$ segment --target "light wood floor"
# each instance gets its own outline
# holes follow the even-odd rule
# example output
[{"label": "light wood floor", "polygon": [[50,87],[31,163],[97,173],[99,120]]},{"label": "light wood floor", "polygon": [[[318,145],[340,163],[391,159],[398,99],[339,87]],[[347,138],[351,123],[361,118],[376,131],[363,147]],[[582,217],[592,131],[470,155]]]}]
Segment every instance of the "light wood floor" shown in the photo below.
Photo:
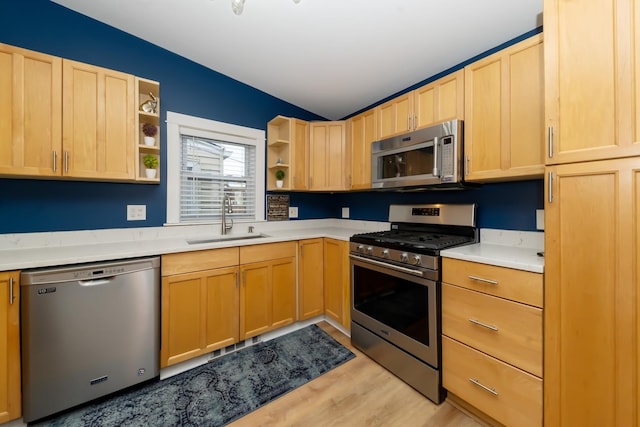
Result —
[{"label": "light wood floor", "polygon": [[281,427],[347,426],[351,427],[368,426],[439,427],[477,427],[482,426],[446,401],[440,405],[436,405],[353,347],[349,338],[326,322],[320,322],[319,326],[346,347],[355,353],[357,357],[236,421],[230,427],[276,426]]}]

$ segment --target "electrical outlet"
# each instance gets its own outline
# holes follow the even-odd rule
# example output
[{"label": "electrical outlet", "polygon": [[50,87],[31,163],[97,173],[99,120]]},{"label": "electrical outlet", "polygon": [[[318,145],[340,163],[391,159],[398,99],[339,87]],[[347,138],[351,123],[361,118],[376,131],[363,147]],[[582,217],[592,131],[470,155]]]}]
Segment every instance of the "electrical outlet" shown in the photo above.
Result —
[{"label": "electrical outlet", "polygon": [[349,207],[342,207],[342,218],[346,219],[349,218],[350,212],[350,211]]},{"label": "electrical outlet", "polygon": [[146,220],[146,205],[127,205],[127,220],[130,221],[142,220]]},{"label": "electrical outlet", "polygon": [[289,218],[298,218],[298,207],[289,207]]},{"label": "electrical outlet", "polygon": [[539,209],[537,210],[536,211],[536,229],[539,230],[544,230],[544,211],[543,209]]}]

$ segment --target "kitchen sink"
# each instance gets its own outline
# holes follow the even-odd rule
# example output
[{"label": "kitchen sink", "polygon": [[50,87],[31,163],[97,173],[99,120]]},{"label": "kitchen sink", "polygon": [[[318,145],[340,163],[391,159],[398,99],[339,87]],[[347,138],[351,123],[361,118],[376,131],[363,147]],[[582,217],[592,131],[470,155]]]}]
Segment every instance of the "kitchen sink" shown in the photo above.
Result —
[{"label": "kitchen sink", "polygon": [[252,233],[248,234],[244,234],[228,235],[218,236],[213,238],[203,239],[187,239],[186,242],[190,245],[205,244],[222,242],[246,240],[251,239],[270,237],[269,235],[261,233]]}]

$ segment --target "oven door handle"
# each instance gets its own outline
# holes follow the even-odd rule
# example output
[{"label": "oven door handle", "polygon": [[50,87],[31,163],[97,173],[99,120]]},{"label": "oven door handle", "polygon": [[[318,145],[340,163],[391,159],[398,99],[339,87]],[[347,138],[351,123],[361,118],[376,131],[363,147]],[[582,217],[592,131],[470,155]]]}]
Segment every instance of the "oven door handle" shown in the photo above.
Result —
[{"label": "oven door handle", "polygon": [[425,277],[422,271],[404,267],[398,266],[384,262],[379,261],[350,254],[350,258],[356,260],[371,264],[376,265],[393,270],[421,277]]}]

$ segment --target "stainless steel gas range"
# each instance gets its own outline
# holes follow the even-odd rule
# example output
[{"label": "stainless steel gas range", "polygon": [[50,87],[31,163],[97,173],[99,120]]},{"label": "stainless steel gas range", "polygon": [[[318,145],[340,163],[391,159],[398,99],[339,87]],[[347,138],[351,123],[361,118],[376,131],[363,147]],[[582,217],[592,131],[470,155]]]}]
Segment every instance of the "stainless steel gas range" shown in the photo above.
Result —
[{"label": "stainless steel gas range", "polygon": [[391,230],[371,233],[358,234],[350,237],[350,257],[352,294],[351,305],[351,339],[353,345],[420,392],[435,403],[441,403],[446,394],[441,385],[441,267],[440,249],[478,242],[475,204],[421,204],[417,205],[391,205],[389,212]]}]

